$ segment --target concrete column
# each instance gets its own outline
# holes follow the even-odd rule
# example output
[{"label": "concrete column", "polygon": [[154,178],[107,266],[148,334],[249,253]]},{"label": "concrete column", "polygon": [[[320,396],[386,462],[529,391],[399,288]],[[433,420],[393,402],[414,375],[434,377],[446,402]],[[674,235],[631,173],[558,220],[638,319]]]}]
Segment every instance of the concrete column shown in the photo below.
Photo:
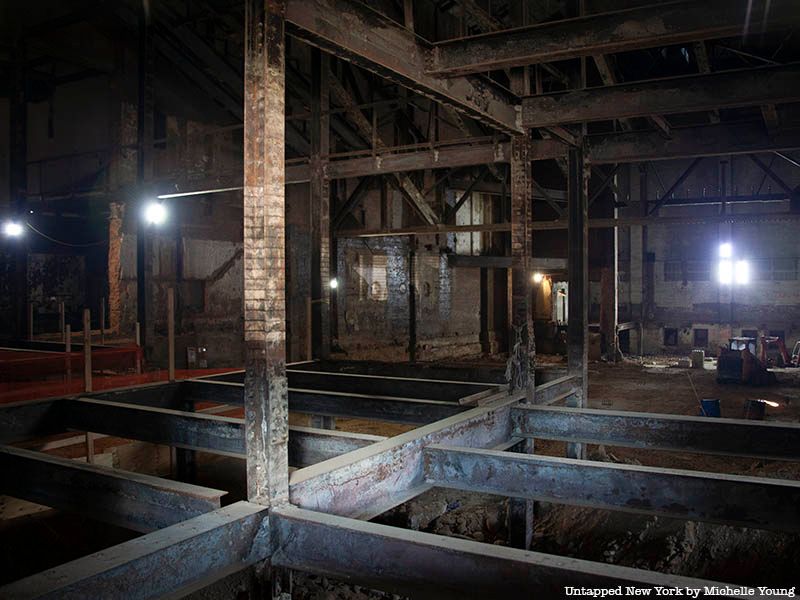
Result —
[{"label": "concrete column", "polygon": [[246,0],[245,64],[244,191],[244,261],[245,427],[248,500],[266,505],[288,502],[288,387],[286,374],[285,223],[285,24],[284,19],[285,3],[280,0]]},{"label": "concrete column", "polygon": [[326,173],[326,169],[330,147],[330,118],[327,114],[329,107],[329,55],[316,48],[311,48],[312,81],[311,86],[311,116],[310,127],[311,159],[310,206],[312,218],[312,294],[315,310],[313,316],[314,343],[316,347],[316,355],[323,359],[329,358],[331,345],[330,332],[330,260],[330,240],[331,236],[330,221],[330,183]]},{"label": "concrete column", "polygon": [[[588,230],[587,171],[582,148],[571,148],[569,152],[568,172],[568,320],[567,341],[568,369],[570,373],[582,377],[581,395],[571,397],[567,402],[568,406],[585,407],[587,403],[588,379]],[[582,444],[568,444],[567,455],[573,458],[582,458],[586,452]]]}]

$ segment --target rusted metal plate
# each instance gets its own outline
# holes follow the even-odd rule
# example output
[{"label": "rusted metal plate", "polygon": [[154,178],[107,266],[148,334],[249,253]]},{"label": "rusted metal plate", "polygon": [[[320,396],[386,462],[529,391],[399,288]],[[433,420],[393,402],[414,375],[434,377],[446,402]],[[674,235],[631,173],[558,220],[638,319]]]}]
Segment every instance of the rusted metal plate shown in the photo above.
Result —
[{"label": "rusted metal plate", "polygon": [[800,424],[783,422],[754,421],[737,419],[714,419],[677,415],[553,407],[515,407],[512,411],[514,435],[565,441],[573,441],[658,450],[665,450],[734,456],[747,456],[764,459],[789,460],[800,460]]},{"label": "rusted metal plate", "polygon": [[427,447],[424,452],[426,483],[471,491],[534,499],[558,503],[616,510],[787,532],[800,532],[800,482],[651,467],[636,466],[435,445]]}]

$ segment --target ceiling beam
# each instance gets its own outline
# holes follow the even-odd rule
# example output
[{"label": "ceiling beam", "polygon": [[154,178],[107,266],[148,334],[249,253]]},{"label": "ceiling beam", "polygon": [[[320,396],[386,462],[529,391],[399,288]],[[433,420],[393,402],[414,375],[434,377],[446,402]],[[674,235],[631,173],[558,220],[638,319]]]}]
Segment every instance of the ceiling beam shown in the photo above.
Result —
[{"label": "ceiling beam", "polygon": [[778,151],[789,150],[800,147],[800,128],[785,128],[775,135],[769,136],[761,122],[707,125],[682,128],[672,128],[670,139],[666,139],[658,132],[635,132],[589,136],[586,140],[589,158],[593,164],[675,159],[702,156],[714,156]]},{"label": "ceiling beam", "polygon": [[519,133],[523,131],[518,121],[514,96],[486,79],[471,77],[442,79],[424,73],[430,57],[430,45],[393,21],[355,0],[289,0],[286,9],[286,18],[291,27],[289,33],[389,80],[409,88],[425,96],[453,107],[497,129],[511,133]]},{"label": "ceiling beam", "polygon": [[[680,0],[671,2],[569,19],[438,43],[434,45],[433,60],[428,72],[440,76],[461,76],[493,70],[563,60],[583,56],[605,54],[742,35],[746,23],[758,24],[759,29],[784,29],[800,22],[800,14],[794,0],[708,0],[702,3],[695,0]],[[752,5],[748,20],[748,5]]]},{"label": "ceiling beam", "polygon": [[615,86],[584,89],[523,98],[522,120],[525,127],[545,127],[559,124],[609,120],[658,114],[669,114],[704,111],[714,109],[800,101],[800,66],[793,64],[783,66],[731,71],[628,83]]}]

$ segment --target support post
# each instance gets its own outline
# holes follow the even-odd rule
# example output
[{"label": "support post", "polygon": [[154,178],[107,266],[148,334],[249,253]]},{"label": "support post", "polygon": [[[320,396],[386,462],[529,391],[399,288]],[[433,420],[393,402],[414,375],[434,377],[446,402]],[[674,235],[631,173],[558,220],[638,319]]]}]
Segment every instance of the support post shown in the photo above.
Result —
[{"label": "support post", "polygon": [[329,55],[316,48],[311,48],[311,65],[312,69],[310,143],[311,148],[310,169],[311,176],[310,189],[310,197],[312,221],[312,298],[316,301],[317,309],[314,321],[316,332],[315,338],[318,356],[322,359],[327,359],[330,354],[330,237],[330,183],[326,171],[328,156],[330,152],[329,81],[330,66]]},{"label": "support post", "polygon": [[100,302],[99,322],[100,338],[100,343],[102,346],[105,342],[104,337],[105,332],[106,314],[106,301],[105,297],[101,297]]},{"label": "support post", "polygon": [[286,307],[285,298],[285,165],[284,157],[285,113],[285,3],[280,0],[247,0],[245,4],[245,30],[244,225],[244,293],[245,381],[244,392],[248,498],[255,503],[273,505],[288,502],[288,387],[285,362]]},{"label": "support post", "polygon": [[411,235],[409,239],[408,270],[409,275],[408,286],[408,317],[409,321],[408,326],[408,355],[410,363],[415,363],[417,358],[417,325],[416,282],[416,253],[415,249],[416,243],[416,236]]},{"label": "support post", "polygon": [[[152,179],[153,170],[154,98],[153,80],[154,42],[146,6],[142,5],[139,11],[138,32],[138,87],[137,110],[137,184],[142,203],[146,201],[146,182]],[[151,317],[150,286],[151,265],[147,250],[150,236],[141,214],[136,216],[137,248],[137,319],[141,326],[141,346],[146,353],[148,342],[152,340],[153,322]]]},{"label": "support post", "polygon": [[[25,39],[21,36],[15,42],[13,52],[13,68],[12,89],[9,100],[9,129],[8,184],[9,200],[18,219],[22,220],[28,214],[27,189],[28,182],[27,159],[27,129],[26,58]],[[13,253],[14,259],[13,280],[14,334],[17,339],[22,339],[23,335],[32,331],[32,327],[26,332],[25,325],[27,316],[26,311],[29,295],[29,288],[27,279],[28,267],[28,243],[23,239],[19,239],[14,245]]]},{"label": "support post", "polygon": [[[512,378],[509,383],[512,389],[525,388],[525,396],[523,403],[535,403],[535,341],[534,334],[531,278],[532,246],[532,180],[530,143],[528,136],[515,136],[512,140],[510,179],[511,183],[511,250],[513,262],[510,280],[511,328],[512,352],[509,358]],[[528,550],[532,544],[534,515],[534,504],[532,500],[510,498],[508,512],[509,545]],[[533,453],[533,439],[527,439],[520,445],[521,452]]]},{"label": "support post", "polygon": [[140,323],[137,321],[135,324],[135,344],[137,348],[136,361],[136,370],[137,374],[142,374],[142,362],[141,339],[141,330]]},{"label": "support post", "polygon": [[65,338],[65,363],[66,379],[68,383],[71,382],[72,375],[71,360],[71,344],[72,338],[71,325],[66,323],[64,336]]},{"label": "support post", "polygon": [[59,304],[59,333],[61,334],[62,342],[65,342],[66,338],[65,327],[65,304],[62,300]]},{"label": "support post", "polygon": [[168,373],[170,382],[175,382],[175,311],[174,288],[168,288],[167,293],[167,317],[168,339]]},{"label": "support post", "polygon": [[83,312],[83,341],[84,363],[84,391],[88,393],[92,392],[92,367],[91,344],[91,320],[90,309],[85,308]]},{"label": "support post", "polygon": [[[586,406],[588,385],[588,217],[586,165],[582,148],[573,147],[569,150],[568,167],[568,323],[567,340],[568,370],[570,374],[578,375],[581,379],[581,392],[570,397],[567,401],[568,406],[584,408]],[[583,458],[586,450],[581,443],[567,445],[567,456],[571,458]]]},{"label": "support post", "polygon": [[28,331],[27,336],[28,340],[33,341],[34,337],[34,311],[35,307],[33,302],[29,301],[27,305],[27,325]]}]

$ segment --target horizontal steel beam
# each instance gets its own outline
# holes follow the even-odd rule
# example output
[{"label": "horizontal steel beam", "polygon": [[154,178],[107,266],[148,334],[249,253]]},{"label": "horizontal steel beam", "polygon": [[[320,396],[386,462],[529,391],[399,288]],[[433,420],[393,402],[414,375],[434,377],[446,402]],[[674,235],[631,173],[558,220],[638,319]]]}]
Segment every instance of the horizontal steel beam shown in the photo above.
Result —
[{"label": "horizontal steel beam", "polygon": [[788,532],[800,532],[800,482],[671,469],[616,464],[487,450],[480,450],[437,445],[425,447],[425,482],[431,485],[574,505]]},{"label": "horizontal steel beam", "polygon": [[752,69],[720,72],[630,83],[526,97],[522,102],[522,122],[528,128],[538,128],[564,124],[645,116],[653,114],[672,114],[748,106],[759,106],[766,103],[786,103],[800,101],[800,68],[796,63]]},{"label": "horizontal steel beam", "polygon": [[221,497],[227,492],[141,474],[105,468],[17,448],[0,447],[0,493],[74,513],[137,531],[151,531],[171,525],[219,508]]},{"label": "horizontal steel beam", "polygon": [[[800,220],[800,213],[786,212],[771,212],[767,213],[711,214],[687,214],[675,216],[653,216],[609,218],[593,218],[588,220],[589,228],[603,228],[626,227],[642,225],[658,226],[700,224],[745,223],[790,222]],[[563,230],[568,228],[567,220],[558,220],[556,221],[534,221],[531,227],[532,230]]]},{"label": "horizontal steel beam", "polygon": [[800,424],[732,419],[710,419],[705,417],[554,407],[520,406],[511,410],[515,436],[539,438],[572,442],[582,442],[658,450],[667,450],[731,456],[746,456],[764,459],[785,460],[800,460]]},{"label": "horizontal steel beam", "polygon": [[580,375],[567,375],[535,386],[535,404],[540,405],[548,405],[567,398],[572,395],[582,390]]},{"label": "horizontal steel beam", "polygon": [[[58,401],[59,420],[64,428],[100,433],[165,445],[241,458],[245,457],[244,419],[236,418],[82,398]],[[379,436],[339,431],[289,426],[289,463],[296,467],[304,467],[358,449],[386,438]]]},{"label": "horizontal steel beam", "polygon": [[565,586],[603,588],[629,585],[638,588],[699,588],[726,585],[672,575],[552,555],[403,529],[305,510],[285,504],[271,511],[275,552],[271,560],[273,565],[329,576],[417,599],[435,599],[452,598],[460,600],[494,598],[562,598],[565,593]]},{"label": "horizontal steel beam", "polygon": [[81,600],[87,598],[125,598],[131,600],[142,600],[164,596],[216,573],[226,573],[265,560],[269,555],[269,532],[266,507],[245,502],[240,502],[216,510],[31,576],[0,588],[0,597],[21,600]]},{"label": "horizontal steel beam", "polygon": [[286,5],[286,21],[291,33],[324,50],[428,97],[451,106],[497,129],[511,133],[523,132],[518,120],[514,97],[487,80],[473,77],[454,78],[445,80],[426,74],[425,70],[430,54],[430,46],[411,31],[356,0],[290,0]]},{"label": "horizontal steel beam", "polygon": [[477,384],[459,381],[448,381],[402,377],[369,375],[350,373],[334,373],[309,370],[286,369],[290,388],[312,390],[325,392],[330,391],[396,397],[457,402],[460,398],[497,387],[490,384]]},{"label": "horizontal steel beam", "polygon": [[761,121],[755,122],[733,123],[677,128],[672,128],[670,138],[665,138],[660,132],[625,132],[613,134],[587,136],[586,141],[589,160],[594,164],[647,161],[755,153],[789,150],[800,148],[800,127],[784,127],[770,135]]},{"label": "horizontal steel beam", "polygon": [[290,499],[293,504],[304,508],[351,517],[371,518],[407,500],[426,489],[422,465],[422,447],[427,444],[443,442],[478,447],[495,447],[511,438],[510,407],[521,398],[520,394],[509,396],[505,393],[500,393],[485,405],[393,437],[357,451],[290,473]]},{"label": "horizontal steel beam", "polygon": [[339,456],[384,440],[384,436],[296,426],[289,426],[289,464],[300,468],[309,466]]},{"label": "horizontal steel beam", "polygon": [[739,36],[747,32],[747,23],[759,31],[789,28],[800,21],[796,5],[792,0],[710,0],[700,3],[690,0],[680,0],[607,13],[597,14],[436,43],[429,73],[441,76],[454,76],[563,60],[584,56],[602,55],[709,39]]},{"label": "horizontal steel beam", "polygon": [[58,405],[59,418],[64,428],[82,431],[88,431],[182,448],[232,456],[244,456],[245,448],[243,419],[168,409],[89,398],[61,400]]},{"label": "horizontal steel beam", "polygon": [[[458,413],[463,409],[455,403],[420,399],[296,389],[289,389],[289,411],[302,413],[367,419],[410,424],[422,424],[432,422]],[[181,383],[184,399],[196,401],[205,401],[236,405],[243,405],[243,384],[202,380],[187,380]]]},{"label": "horizontal steel beam", "polygon": [[291,411],[310,414],[349,417],[407,424],[427,424],[455,415],[464,410],[457,403],[416,399],[405,399],[383,396],[352,394],[307,390],[289,389],[289,407]]},{"label": "horizontal steel beam", "polygon": [[7,444],[20,441],[41,435],[48,435],[58,433],[62,431],[57,417],[52,409],[54,404],[54,400],[39,400],[37,401],[26,401],[4,404],[0,404],[0,444]]}]

